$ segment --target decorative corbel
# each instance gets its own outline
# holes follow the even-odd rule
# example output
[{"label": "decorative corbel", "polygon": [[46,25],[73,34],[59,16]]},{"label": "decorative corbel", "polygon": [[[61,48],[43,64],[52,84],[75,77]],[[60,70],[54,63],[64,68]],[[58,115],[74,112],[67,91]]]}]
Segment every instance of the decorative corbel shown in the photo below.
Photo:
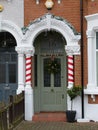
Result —
[{"label": "decorative corbel", "polygon": [[91,94],[91,99],[92,97],[93,102],[95,102],[95,95],[93,94]]}]

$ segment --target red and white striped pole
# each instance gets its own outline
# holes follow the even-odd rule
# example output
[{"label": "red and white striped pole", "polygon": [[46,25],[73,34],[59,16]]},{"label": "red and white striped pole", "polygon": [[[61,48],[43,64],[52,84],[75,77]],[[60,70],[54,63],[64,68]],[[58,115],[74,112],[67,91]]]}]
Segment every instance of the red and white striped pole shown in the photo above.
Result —
[{"label": "red and white striped pole", "polygon": [[31,84],[31,63],[32,65],[31,60],[31,56],[27,55],[26,58],[26,84]]},{"label": "red and white striped pole", "polygon": [[74,62],[73,58],[74,60],[73,56],[68,56],[68,88],[74,87],[73,86],[74,82],[74,65],[73,62]]},{"label": "red and white striped pole", "polygon": [[32,80],[32,75],[31,77],[32,71],[32,58],[31,54],[26,54],[26,79],[25,77],[26,81],[25,79],[26,84],[25,89],[25,120],[31,121],[33,116],[34,116],[34,110],[33,101],[34,103],[33,95]]}]

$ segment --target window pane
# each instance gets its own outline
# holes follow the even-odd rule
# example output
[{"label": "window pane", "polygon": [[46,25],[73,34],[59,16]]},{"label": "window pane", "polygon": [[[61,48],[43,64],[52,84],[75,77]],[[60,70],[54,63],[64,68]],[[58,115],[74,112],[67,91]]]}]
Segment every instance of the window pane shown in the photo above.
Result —
[{"label": "window pane", "polygon": [[51,76],[47,69],[45,68],[48,62],[49,62],[49,57],[48,59],[44,59],[44,66],[43,64],[44,70],[44,87],[50,87],[50,83],[51,79],[50,81],[51,77],[49,76]]},{"label": "window pane", "polygon": [[35,55],[34,58],[34,76],[35,74],[34,81],[36,87],[37,85],[37,55]]},{"label": "window pane", "polygon": [[58,58],[55,59],[56,63],[60,65],[58,68],[60,70],[57,70],[57,73],[54,73],[54,87],[61,87],[61,64],[60,59],[56,59]]},{"label": "window pane", "polygon": [[0,53],[0,62],[4,61],[3,55],[4,54]]},{"label": "window pane", "polygon": [[60,72],[56,74],[54,76],[54,87],[61,87],[61,73]]},{"label": "window pane", "polygon": [[6,81],[6,65],[1,63],[0,66],[0,83],[5,83]]},{"label": "window pane", "polygon": [[11,60],[12,62],[17,61],[17,55],[15,54],[11,54]]},{"label": "window pane", "polygon": [[10,60],[10,54],[8,53],[9,54],[4,54],[4,58],[3,56],[5,62],[9,62]]},{"label": "window pane", "polygon": [[8,68],[9,74],[9,83],[16,83],[16,74],[17,76],[16,69],[17,71],[16,67],[16,64],[9,64]]}]

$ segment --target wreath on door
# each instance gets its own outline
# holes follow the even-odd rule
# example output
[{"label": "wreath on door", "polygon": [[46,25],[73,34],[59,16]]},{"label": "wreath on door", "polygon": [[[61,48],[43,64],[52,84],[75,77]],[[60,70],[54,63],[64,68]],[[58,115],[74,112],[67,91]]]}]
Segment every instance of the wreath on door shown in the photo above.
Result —
[{"label": "wreath on door", "polygon": [[54,73],[52,74],[59,73],[61,69],[61,67],[60,63],[59,63],[55,60],[51,60],[47,62],[45,66],[45,70],[49,72],[47,73]]}]

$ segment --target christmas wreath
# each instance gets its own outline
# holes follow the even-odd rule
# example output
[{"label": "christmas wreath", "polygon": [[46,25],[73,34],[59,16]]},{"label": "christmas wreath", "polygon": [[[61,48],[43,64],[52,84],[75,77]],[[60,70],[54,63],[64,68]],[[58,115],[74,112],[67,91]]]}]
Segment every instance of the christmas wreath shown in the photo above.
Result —
[{"label": "christmas wreath", "polygon": [[47,73],[59,73],[61,69],[60,67],[60,63],[59,63],[55,60],[51,60],[47,62],[45,66],[45,70],[49,72]]}]

